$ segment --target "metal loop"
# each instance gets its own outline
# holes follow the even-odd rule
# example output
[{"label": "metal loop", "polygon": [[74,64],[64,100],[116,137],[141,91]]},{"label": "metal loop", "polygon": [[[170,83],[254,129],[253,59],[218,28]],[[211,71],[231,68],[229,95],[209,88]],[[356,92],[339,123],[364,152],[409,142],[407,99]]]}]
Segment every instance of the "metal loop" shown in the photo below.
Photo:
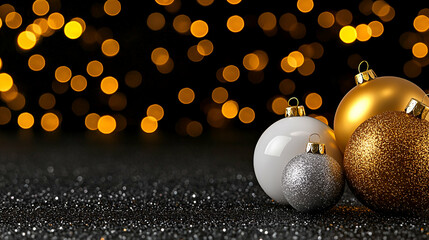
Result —
[{"label": "metal loop", "polygon": [[289,99],[288,102],[288,106],[291,106],[290,103],[291,100],[296,100],[297,104],[295,105],[298,106],[299,105],[299,101],[298,98],[294,97],[293,97]]},{"label": "metal loop", "polygon": [[366,63],[367,66],[366,71],[370,70],[369,69],[369,63],[365,60],[363,60],[363,62],[362,60],[358,66],[358,70],[360,74],[362,72],[361,69],[360,70],[362,64],[365,63]]}]

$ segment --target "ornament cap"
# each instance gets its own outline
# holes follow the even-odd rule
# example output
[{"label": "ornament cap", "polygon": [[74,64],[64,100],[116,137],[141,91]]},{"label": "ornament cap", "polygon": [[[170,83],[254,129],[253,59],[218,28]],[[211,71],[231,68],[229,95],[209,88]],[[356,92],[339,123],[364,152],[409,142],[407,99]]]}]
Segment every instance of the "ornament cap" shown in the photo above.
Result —
[{"label": "ornament cap", "polygon": [[[293,97],[289,99],[288,102],[289,107],[287,107],[285,113],[285,117],[289,117],[304,116],[306,115],[304,107],[305,106],[299,105],[299,100],[295,97]],[[290,106],[290,101],[292,100],[296,100],[297,104],[298,105],[292,106]]]},{"label": "ornament cap", "polygon": [[318,154],[322,154],[320,155],[326,154],[325,144],[324,144],[317,142],[313,142],[311,141],[311,137],[315,135],[320,139],[320,135],[316,133],[314,133],[309,136],[309,141],[306,148],[306,152],[309,153]]},{"label": "ornament cap", "polygon": [[409,114],[417,118],[424,119],[425,119],[427,115],[429,112],[429,107],[422,102],[419,101],[413,98],[411,98],[405,110],[405,113]]},{"label": "ornament cap", "polygon": [[[359,64],[358,69],[359,73],[354,77],[357,85],[367,82],[376,78],[377,77],[375,73],[372,69],[369,69],[369,65],[367,61],[363,61]],[[360,68],[363,63],[366,63],[367,67],[367,69],[366,70],[362,72]]]}]

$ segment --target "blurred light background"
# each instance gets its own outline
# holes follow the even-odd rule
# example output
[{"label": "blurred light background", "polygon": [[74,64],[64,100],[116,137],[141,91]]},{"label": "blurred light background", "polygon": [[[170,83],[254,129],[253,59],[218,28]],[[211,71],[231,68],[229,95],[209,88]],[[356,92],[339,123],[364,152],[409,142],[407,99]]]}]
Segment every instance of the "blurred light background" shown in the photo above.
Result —
[{"label": "blurred light background", "polygon": [[283,117],[289,97],[297,97],[307,109],[307,114],[331,125],[336,108],[342,98],[355,84],[353,78],[361,61],[365,59],[379,76],[392,75],[409,79],[425,90],[429,89],[425,68],[429,64],[428,49],[429,10],[425,1],[344,1],[340,4],[335,1],[315,1],[309,0],[287,1],[221,0],[73,1],[48,0],[29,1],[1,1],[0,10],[0,130],[7,132],[27,131],[42,132],[80,132],[91,131],[101,135],[125,132],[147,134],[165,132],[194,137],[219,129],[261,132],[272,123]]}]

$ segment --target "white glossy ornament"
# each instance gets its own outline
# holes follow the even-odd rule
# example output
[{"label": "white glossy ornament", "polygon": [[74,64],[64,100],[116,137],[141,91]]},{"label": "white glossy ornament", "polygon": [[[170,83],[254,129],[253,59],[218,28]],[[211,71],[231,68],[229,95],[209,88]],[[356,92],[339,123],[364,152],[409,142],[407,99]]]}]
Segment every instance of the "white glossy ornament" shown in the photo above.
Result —
[{"label": "white glossy ornament", "polygon": [[[267,195],[277,202],[283,204],[289,204],[283,194],[281,184],[283,170],[288,162],[295,156],[306,152],[305,147],[311,134],[316,133],[320,136],[320,141],[325,143],[327,150],[334,159],[342,166],[342,154],[337,145],[335,139],[335,135],[332,129],[324,123],[312,117],[299,116],[292,116],[279,120],[266,129],[259,139],[255,148],[254,155],[254,169],[258,182]],[[297,108],[298,106],[288,108]]]}]

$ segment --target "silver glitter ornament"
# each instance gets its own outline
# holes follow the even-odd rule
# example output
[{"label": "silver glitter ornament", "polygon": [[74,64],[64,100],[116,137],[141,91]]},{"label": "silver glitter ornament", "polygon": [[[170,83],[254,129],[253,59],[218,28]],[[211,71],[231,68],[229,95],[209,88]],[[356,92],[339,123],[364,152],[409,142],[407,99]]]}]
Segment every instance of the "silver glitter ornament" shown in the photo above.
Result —
[{"label": "silver glitter ornament", "polygon": [[282,176],[282,189],[285,197],[290,205],[298,211],[307,212],[317,212],[330,209],[339,201],[344,191],[345,182],[342,167],[331,157],[325,154],[325,149],[324,144],[309,142],[307,146],[307,152],[296,156],[285,166]]}]

